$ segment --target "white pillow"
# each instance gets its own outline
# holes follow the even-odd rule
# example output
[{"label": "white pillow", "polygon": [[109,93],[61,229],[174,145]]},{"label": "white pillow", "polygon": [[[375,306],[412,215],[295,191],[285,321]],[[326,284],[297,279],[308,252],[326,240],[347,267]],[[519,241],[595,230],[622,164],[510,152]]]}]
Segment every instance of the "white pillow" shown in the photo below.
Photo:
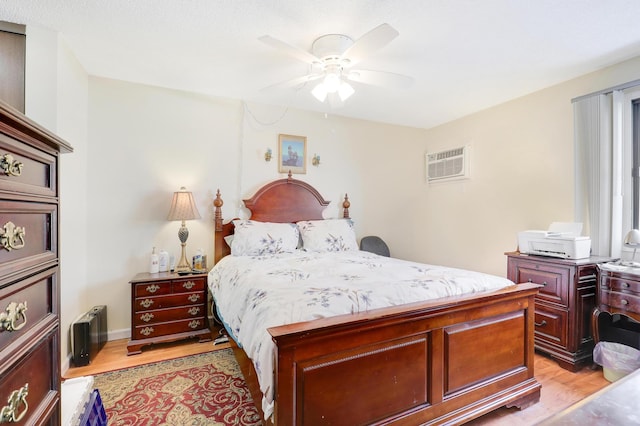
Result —
[{"label": "white pillow", "polygon": [[249,220],[233,220],[235,228],[234,237],[231,243],[231,254],[235,256],[251,256],[266,255],[289,252],[295,251],[298,244],[299,236],[299,232],[295,224],[289,223],[279,223],[261,222]]},{"label": "white pillow", "polygon": [[303,248],[308,251],[319,252],[332,252],[358,250],[358,248],[353,223],[350,219],[329,219],[325,220],[301,221],[297,223],[303,241]]}]

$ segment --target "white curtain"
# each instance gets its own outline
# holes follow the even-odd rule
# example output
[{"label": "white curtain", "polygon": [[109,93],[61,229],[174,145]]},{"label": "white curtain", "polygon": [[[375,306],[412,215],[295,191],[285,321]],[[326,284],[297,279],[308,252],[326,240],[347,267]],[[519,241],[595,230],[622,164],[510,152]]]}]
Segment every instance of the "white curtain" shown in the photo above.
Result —
[{"label": "white curtain", "polygon": [[620,91],[584,97],[573,102],[574,119],[575,167],[575,220],[584,224],[584,235],[591,236],[592,255],[619,257],[621,248],[622,208],[622,106],[624,97]]}]

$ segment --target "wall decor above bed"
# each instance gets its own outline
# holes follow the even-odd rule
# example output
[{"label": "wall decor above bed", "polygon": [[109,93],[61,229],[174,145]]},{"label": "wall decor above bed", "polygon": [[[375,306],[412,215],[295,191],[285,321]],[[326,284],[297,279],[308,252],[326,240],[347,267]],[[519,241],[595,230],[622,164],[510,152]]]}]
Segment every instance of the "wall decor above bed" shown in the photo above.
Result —
[{"label": "wall decor above bed", "polygon": [[[209,286],[257,408],[261,410],[267,424],[286,425],[321,424],[461,424],[502,406],[526,408],[540,399],[540,385],[534,377],[534,299],[540,286],[529,283],[517,285],[503,278],[481,273],[399,260],[357,250],[347,225],[348,210],[341,219],[331,219],[319,226],[324,208],[329,204],[312,185],[289,177],[268,183],[244,203],[251,212],[250,220],[260,233],[280,223],[299,228],[318,226],[314,232],[326,232],[328,241],[341,237],[345,244],[316,244],[322,238],[316,234],[312,251],[303,246],[257,253],[249,249],[234,255],[227,242],[234,232],[233,220],[223,224],[220,194],[214,200],[216,265],[209,274]],[[351,203],[346,199],[342,206],[348,208]]]},{"label": "wall decor above bed", "polygon": [[299,136],[283,134],[279,134],[278,143],[279,152],[278,159],[278,169],[279,173],[287,173],[306,174],[307,143],[307,138],[304,136]]}]

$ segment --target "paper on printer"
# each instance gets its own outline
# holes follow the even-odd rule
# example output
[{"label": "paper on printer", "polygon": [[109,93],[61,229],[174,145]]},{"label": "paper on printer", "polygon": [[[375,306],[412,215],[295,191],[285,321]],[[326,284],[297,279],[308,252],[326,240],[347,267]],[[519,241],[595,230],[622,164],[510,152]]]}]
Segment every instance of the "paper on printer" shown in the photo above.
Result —
[{"label": "paper on printer", "polygon": [[530,254],[556,257],[568,259],[581,259],[590,257],[591,242],[590,238],[585,236],[581,236],[582,228],[582,223],[560,222],[553,222],[547,231],[531,230],[523,231],[518,233],[518,244],[520,252]]}]

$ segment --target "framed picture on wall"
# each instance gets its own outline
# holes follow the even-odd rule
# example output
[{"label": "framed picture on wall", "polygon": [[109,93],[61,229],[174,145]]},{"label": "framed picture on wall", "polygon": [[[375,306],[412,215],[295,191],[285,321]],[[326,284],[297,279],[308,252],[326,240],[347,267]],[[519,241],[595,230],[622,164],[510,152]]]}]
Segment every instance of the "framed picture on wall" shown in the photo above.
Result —
[{"label": "framed picture on wall", "polygon": [[307,138],[303,136],[280,134],[278,145],[279,149],[278,162],[278,171],[281,173],[287,173],[291,170],[291,173],[306,174],[306,148]]}]

